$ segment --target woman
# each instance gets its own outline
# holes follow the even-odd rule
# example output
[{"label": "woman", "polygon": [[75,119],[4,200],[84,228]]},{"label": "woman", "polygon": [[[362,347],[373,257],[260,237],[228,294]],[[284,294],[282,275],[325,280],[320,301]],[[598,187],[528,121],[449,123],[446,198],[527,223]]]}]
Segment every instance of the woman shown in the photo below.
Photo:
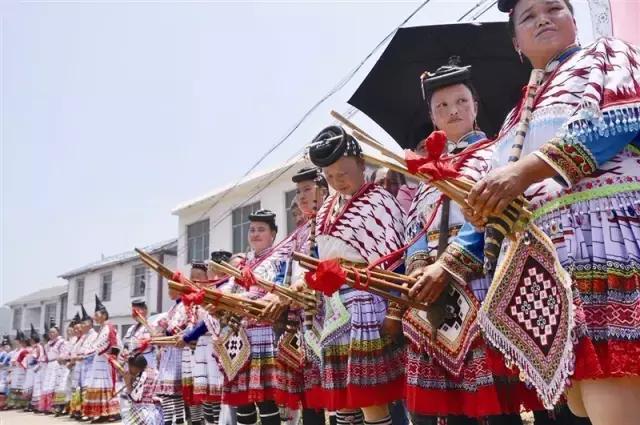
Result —
[{"label": "woman", "polygon": [[90,351],[83,354],[88,355],[95,355],[88,377],[86,392],[82,404],[83,417],[92,418],[92,423],[102,423],[119,419],[119,402],[115,395],[115,371],[106,356],[112,354],[112,348],[117,348],[117,331],[114,325],[108,321],[109,313],[96,294],[94,320],[100,328],[95,339],[90,347]]},{"label": "woman", "polygon": [[27,404],[24,393],[26,374],[26,363],[25,361],[28,356],[30,343],[23,332],[18,330],[16,334],[17,349],[13,353],[10,364],[11,366],[11,382],[9,386],[9,391],[10,391],[7,405],[12,409],[16,408],[19,409],[24,408]]},{"label": "woman", "polygon": [[[182,378],[182,365],[183,349],[179,347],[165,346],[160,347],[157,392],[162,400],[162,409],[165,424],[172,424],[174,415],[176,418],[176,424],[180,424],[184,423],[184,411],[185,405],[183,397]],[[181,301],[180,294],[173,289],[169,288],[168,292],[169,298],[176,303],[168,310],[166,318],[159,322],[159,327],[168,335],[177,335],[183,332],[187,325],[187,317],[184,305]]]},{"label": "woman", "polygon": [[[276,346],[277,342],[271,323],[248,320],[244,324],[250,347],[248,366],[239,371],[232,379],[225,378],[223,393],[223,403],[237,407],[237,423],[242,424],[255,424],[260,416],[260,422],[265,425],[280,425],[280,413],[273,396],[278,382],[275,368]],[[269,281],[274,281],[277,273],[276,264],[269,259],[278,228],[275,222],[275,214],[268,210],[259,210],[249,216],[248,244],[251,250],[248,254],[245,267],[250,269],[256,276]],[[245,288],[238,295],[253,299],[269,299],[266,292],[255,284]],[[206,320],[207,326],[211,326],[213,321]],[[221,289],[226,291],[228,287]]]},{"label": "woman", "polygon": [[[312,331],[304,334],[309,356],[314,356],[320,364],[322,402],[327,410],[337,410],[337,423],[362,423],[361,408],[367,424],[390,424],[388,403],[402,398],[403,386],[403,373],[402,350],[380,332],[387,309],[386,303],[381,297],[343,285],[331,297],[325,295]],[[381,187],[365,182],[364,172],[365,166],[360,145],[340,127],[333,126],[325,129],[315,138],[309,149],[309,158],[314,165],[321,167],[329,185],[337,192],[325,200],[318,213],[316,231],[319,258],[323,260],[338,258],[352,265],[367,265],[393,252],[402,246],[404,230],[404,213],[394,197]]]},{"label": "woman", "polygon": [[[445,320],[441,325],[435,325],[430,311],[427,315],[411,308],[403,317],[404,332],[410,342],[407,348],[407,375],[406,390],[407,406],[413,417],[413,422],[420,425],[435,424],[438,416],[447,416],[448,424],[477,424],[476,418],[489,417],[488,423],[522,424],[519,414],[521,403],[526,403],[527,407],[541,409],[534,392],[527,390],[519,381],[517,373],[507,370],[501,357],[497,351],[489,349],[480,333],[474,314],[486,293],[489,283],[489,279],[469,276],[457,283],[457,289],[450,285],[451,275],[441,263],[432,264],[458,233],[462,232],[469,246],[482,238],[482,234],[462,226],[464,218],[459,206],[451,202],[432,186],[422,183],[408,213],[406,241],[409,245],[405,264],[408,273],[419,279],[409,295],[431,304],[435,303],[443,292],[451,297],[447,300],[440,299],[439,304],[444,308],[469,307],[465,314],[456,315],[455,320]],[[471,86],[471,67],[461,67],[452,63],[441,67],[434,73],[425,73],[421,78],[422,89],[432,123],[440,132],[432,134],[424,143],[431,144],[438,138],[447,139],[446,147],[448,154],[457,154],[477,143],[487,145],[486,135],[475,127],[478,105],[475,89]],[[488,162],[474,156],[474,168],[462,166],[461,173],[470,180],[477,180],[488,168]],[[438,326],[438,340],[426,334],[432,326]]]},{"label": "woman", "polygon": [[156,395],[158,374],[157,370],[147,365],[147,359],[141,354],[137,354],[128,358],[128,370],[124,376],[124,380],[126,388],[126,393],[131,403],[131,409],[123,416],[123,423],[126,425],[162,425],[162,414],[159,405],[159,400],[154,396]]},{"label": "woman", "polygon": [[534,222],[553,242],[560,264],[569,274],[575,297],[575,364],[569,365],[573,372],[571,386],[567,394],[571,409],[580,416],[588,416],[594,424],[633,424],[640,415],[640,253],[640,226],[637,221],[640,199],[640,173],[638,147],[638,117],[640,113],[640,54],[636,48],[616,39],[602,39],[584,48],[578,47],[576,25],[571,4],[568,0],[503,0],[498,3],[501,10],[508,13],[516,52],[527,57],[535,69],[544,69],[544,76],[533,103],[531,118],[521,157],[517,162],[509,162],[510,150],[515,137],[515,125],[522,113],[518,106],[508,117],[497,140],[493,170],[473,187],[467,200],[474,213],[467,218],[481,227],[488,216],[501,212],[509,202],[523,193],[529,200]]}]

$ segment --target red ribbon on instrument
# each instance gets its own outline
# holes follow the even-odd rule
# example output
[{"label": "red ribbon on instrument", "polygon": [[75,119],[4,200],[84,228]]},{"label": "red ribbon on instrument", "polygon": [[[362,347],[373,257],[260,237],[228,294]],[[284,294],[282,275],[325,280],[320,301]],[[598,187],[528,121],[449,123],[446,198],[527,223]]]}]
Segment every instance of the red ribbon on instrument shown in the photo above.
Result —
[{"label": "red ribbon on instrument", "polygon": [[181,272],[177,271],[173,273],[171,280],[179,283],[183,283],[183,276]]},{"label": "red ribbon on instrument", "polygon": [[429,176],[433,180],[440,180],[459,177],[459,167],[462,162],[457,160],[459,158],[452,156],[443,156],[446,152],[446,148],[448,140],[446,134],[442,131],[433,131],[424,142],[426,154],[425,156],[421,156],[411,151],[405,151],[405,159],[408,171],[414,174],[424,174]]},{"label": "red ribbon on instrument", "polygon": [[190,294],[183,295],[182,301],[186,308],[192,305],[200,305],[203,303],[205,295],[205,290],[201,289],[197,291],[193,290]]},{"label": "red ribbon on instrument", "polygon": [[359,270],[355,267],[351,267],[354,274],[354,279],[353,288],[359,290],[368,290],[369,286],[369,280],[371,276],[371,271],[369,268],[363,269],[366,274],[366,278],[362,284],[360,273],[363,270]]},{"label": "red ribbon on instrument", "polygon": [[319,262],[315,271],[309,271],[304,274],[305,281],[310,288],[317,290],[328,296],[333,295],[346,281],[346,274],[337,259],[332,259]]},{"label": "red ribbon on instrument", "polygon": [[243,267],[241,271],[243,276],[235,281],[249,291],[250,287],[257,284],[257,279],[255,275],[250,267]]},{"label": "red ribbon on instrument", "polygon": [[149,338],[139,339],[139,344],[134,351],[138,353],[142,353],[148,349],[151,344],[151,340]]}]

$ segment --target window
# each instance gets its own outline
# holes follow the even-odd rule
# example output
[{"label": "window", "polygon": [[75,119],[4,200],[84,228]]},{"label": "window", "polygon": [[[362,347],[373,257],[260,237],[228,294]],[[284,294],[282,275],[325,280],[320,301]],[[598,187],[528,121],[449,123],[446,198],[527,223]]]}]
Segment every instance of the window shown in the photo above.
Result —
[{"label": "window", "polygon": [[67,312],[68,298],[67,294],[63,294],[60,299],[61,310],[60,315],[59,322],[60,326],[67,318]]},{"label": "window", "polygon": [[139,297],[145,295],[146,285],[146,267],[141,265],[133,267],[133,273],[132,297]]},{"label": "window", "polygon": [[292,203],[296,196],[296,189],[286,192],[285,193],[285,200],[286,216],[287,230],[287,234],[289,234],[296,228],[296,224],[290,208]]},{"label": "window", "polygon": [[56,305],[57,304],[53,303],[51,304],[47,304],[45,305],[44,314],[44,324],[48,326],[51,321],[51,319],[54,319],[57,323],[56,316]]},{"label": "window", "polygon": [[13,330],[17,330],[21,329],[23,312],[22,308],[17,308],[13,310]]},{"label": "window", "polygon": [[233,253],[244,252],[247,250],[248,244],[247,239],[249,223],[249,215],[259,210],[260,208],[260,202],[256,202],[245,206],[234,209],[232,213],[232,223],[233,245]]},{"label": "window", "polygon": [[121,331],[120,335],[121,339],[125,336],[129,328],[134,325],[128,324],[124,324],[122,325],[121,326]]},{"label": "window", "polygon": [[75,303],[75,305],[78,305],[83,303],[84,293],[84,286],[85,282],[84,278],[77,278],[76,281]]},{"label": "window", "polygon": [[112,272],[108,272],[101,275],[101,301],[111,301],[112,283]]},{"label": "window", "polygon": [[210,228],[209,219],[206,219],[187,226],[187,249],[188,253],[187,262],[191,263],[193,261],[202,261],[209,257],[209,238]]}]

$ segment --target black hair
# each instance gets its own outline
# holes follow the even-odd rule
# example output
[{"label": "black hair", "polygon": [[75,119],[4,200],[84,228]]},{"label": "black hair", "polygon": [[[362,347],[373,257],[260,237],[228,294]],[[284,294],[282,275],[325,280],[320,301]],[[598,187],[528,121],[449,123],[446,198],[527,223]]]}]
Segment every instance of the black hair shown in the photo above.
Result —
[{"label": "black hair", "polygon": [[148,363],[147,362],[146,358],[142,354],[138,354],[132,357],[129,357],[128,362],[129,366],[134,366],[141,369],[145,369],[146,368]]},{"label": "black hair", "polygon": [[[513,13],[508,14],[509,18],[507,24],[508,29],[509,33],[512,38],[515,37],[515,24],[513,20]],[[570,0],[563,0],[563,1],[569,10],[572,16],[576,15],[574,14],[574,8]]]}]

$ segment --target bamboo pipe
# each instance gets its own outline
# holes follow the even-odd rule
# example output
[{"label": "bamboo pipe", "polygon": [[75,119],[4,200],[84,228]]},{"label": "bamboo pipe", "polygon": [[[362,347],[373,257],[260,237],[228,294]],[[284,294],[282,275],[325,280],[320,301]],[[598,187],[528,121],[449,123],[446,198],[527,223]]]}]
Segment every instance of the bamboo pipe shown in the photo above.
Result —
[{"label": "bamboo pipe", "polygon": [[[375,268],[370,271],[370,275],[384,280],[392,280],[395,282],[412,285],[418,280],[409,276],[378,268]],[[304,262],[316,265],[321,261],[317,259],[299,252],[293,252],[293,258],[298,261],[304,261]]]},{"label": "bamboo pipe", "polygon": [[[428,306],[424,304],[403,298],[399,297],[389,293],[382,289],[372,285],[369,285],[366,290],[366,291],[382,297],[390,301],[395,302],[399,304],[418,309],[424,311],[428,311]],[[353,278],[354,274],[347,269],[345,271],[347,276],[346,281],[352,288],[355,284],[355,279]],[[316,270],[316,266],[309,263],[301,262],[300,265],[305,268],[309,270]],[[369,281],[373,284],[373,278]]]},{"label": "bamboo pipe", "polygon": [[[309,307],[313,302],[313,306],[316,303],[305,294],[299,293],[288,288],[278,285],[256,276],[257,283],[269,292],[273,292],[283,296],[291,300],[303,308]],[[214,263],[212,266],[220,271],[236,278],[242,278],[242,271],[223,261],[219,264]]]},{"label": "bamboo pipe", "polygon": [[[331,111],[331,115],[346,126],[352,130],[354,136],[360,141],[377,150],[384,155],[393,159],[406,168],[406,162],[404,158],[396,153],[388,149],[375,139],[339,113],[335,111]],[[522,206],[516,205],[512,205],[516,210],[520,211],[521,217],[527,221],[531,219],[532,213],[526,208],[527,202],[523,196],[516,198],[522,202]],[[468,192],[474,184],[468,180],[461,177],[461,179],[452,179],[451,183]],[[453,200],[457,202],[448,192],[445,187],[441,188],[437,187],[434,181],[430,181],[431,184]],[[428,176],[423,176],[411,174],[412,177],[424,178],[428,179]],[[467,206],[465,202],[460,206]],[[394,170],[399,172],[399,170]],[[466,193],[464,197],[466,198]]]},{"label": "bamboo pipe", "polygon": [[[264,311],[264,304],[257,304],[261,307],[256,307],[255,301],[243,299],[241,301],[237,299],[241,297],[230,298],[228,294],[222,293],[218,294],[216,293],[212,294],[210,289],[205,289],[205,298],[206,303],[218,306],[220,309],[229,311],[229,312],[243,316],[253,316],[253,318],[261,318]],[[172,289],[182,293],[192,293],[192,288],[180,283],[172,281],[169,281],[169,287]]]}]

